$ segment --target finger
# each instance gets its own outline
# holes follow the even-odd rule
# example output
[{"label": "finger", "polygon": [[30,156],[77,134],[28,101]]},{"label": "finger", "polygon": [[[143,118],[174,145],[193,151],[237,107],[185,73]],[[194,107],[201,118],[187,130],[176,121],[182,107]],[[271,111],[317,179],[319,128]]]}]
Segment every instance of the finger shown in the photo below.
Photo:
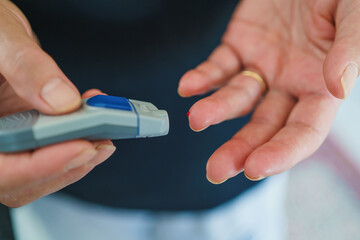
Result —
[{"label": "finger", "polygon": [[96,166],[100,164],[109,158],[116,150],[116,148],[112,142],[113,141],[108,140],[104,140],[102,141],[96,141],[92,143],[95,148],[98,152],[98,153],[89,163]]},{"label": "finger", "polygon": [[41,148],[32,152],[27,152],[15,154],[0,154],[0,168],[2,173],[0,176],[0,189],[13,189],[17,187],[26,185],[30,183],[39,181],[56,176],[62,175],[63,173],[75,168],[88,162],[95,157],[98,152],[93,144],[84,140],[76,140],[62,143]]},{"label": "finger", "polygon": [[3,195],[0,199],[1,203],[9,207],[14,208],[20,207],[30,203],[40,198],[48,195],[52,193],[56,192],[69,185],[79,180],[87,174],[93,169],[94,165],[88,163],[83,165],[64,174],[64,175],[40,184],[35,186],[28,187],[8,194]]},{"label": "finger", "polygon": [[[31,109],[31,105],[27,102],[22,99],[19,96],[18,97],[14,91],[8,83],[4,83],[0,88],[0,102],[2,103],[2,107],[0,109],[0,116],[2,116],[26,110]],[[93,89],[86,91],[82,96],[82,98],[89,98],[93,96],[100,95],[106,95],[106,94],[97,89]]]},{"label": "finger", "polygon": [[245,163],[245,170],[246,174],[250,179],[257,180],[272,175],[277,174],[289,169],[302,160],[309,156],[317,150],[325,138],[328,132],[339,105],[339,101],[327,95],[311,95],[300,99],[291,113],[285,127],[280,130],[271,140],[258,148],[249,156]]},{"label": "finger", "polygon": [[1,105],[0,112],[0,116],[2,116],[14,113],[31,109],[31,105],[27,102],[22,99],[16,94],[12,88],[8,83],[5,83],[0,86],[0,101]]},{"label": "finger", "polygon": [[0,72],[0,85],[1,85],[6,82],[6,80]]},{"label": "finger", "polygon": [[116,148],[110,141],[102,141],[94,144],[99,153],[90,161],[65,173],[60,176],[36,183],[8,194],[1,199],[2,203],[10,207],[19,207],[34,201],[42,197],[50,194],[60,190],[65,187],[79,180],[89,173],[93,168],[107,159],[113,154]]},{"label": "finger", "polygon": [[52,114],[56,114],[68,112],[74,110],[80,106],[81,100],[79,93],[73,84],[69,81],[50,56],[44,52],[28,34],[25,28],[10,11],[9,14],[0,14],[0,27],[1,31],[0,38],[0,72],[13,88],[17,95],[31,104],[35,108],[45,113]]},{"label": "finger", "polygon": [[295,99],[284,93],[276,90],[270,90],[257,107],[249,123],[244,126],[234,137],[219,148],[214,153],[209,159],[207,165],[207,176],[210,182],[215,183],[220,183],[234,176],[243,171],[245,160],[253,150],[271,139],[276,133],[285,123],[289,114],[295,103]]},{"label": "finger", "polygon": [[98,95],[108,95],[104,93],[101,90],[97,89],[89,89],[91,90],[87,90],[84,94],[83,92],[82,98],[88,98]]},{"label": "finger", "polygon": [[327,86],[330,92],[336,97],[342,99],[346,98],[351,91],[359,74],[360,58],[360,47],[359,43],[360,37],[360,8],[357,1],[349,0],[351,1],[339,1],[335,19],[336,33],[335,40],[332,47],[329,52],[324,63],[324,75]]},{"label": "finger", "polygon": [[24,14],[20,11],[18,7],[10,1],[1,1],[0,4],[0,8],[4,9],[6,11],[2,11],[2,14],[5,15],[15,21],[25,30],[29,37],[35,40],[37,38],[35,34],[33,32],[31,28],[30,24],[27,20]]},{"label": "finger", "polygon": [[189,112],[189,123],[191,128],[195,131],[201,131],[211,125],[217,124],[226,120],[231,119],[249,113],[261,97],[262,89],[260,84],[256,80],[251,77],[238,74],[230,80],[230,82],[211,95],[195,103],[191,108]]},{"label": "finger", "polygon": [[233,50],[226,44],[222,44],[216,48],[207,60],[202,63],[194,69],[187,72],[183,76],[180,80],[178,90],[179,95],[183,97],[189,97],[194,95],[201,94],[205,93],[220,86],[239,71],[241,67],[240,60]]}]

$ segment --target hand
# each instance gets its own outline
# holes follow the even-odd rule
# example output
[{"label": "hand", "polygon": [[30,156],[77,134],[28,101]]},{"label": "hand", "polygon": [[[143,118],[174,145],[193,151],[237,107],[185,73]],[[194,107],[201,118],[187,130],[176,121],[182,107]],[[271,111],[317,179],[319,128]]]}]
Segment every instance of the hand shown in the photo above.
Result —
[{"label": "hand", "polygon": [[[81,96],[76,88],[59,68],[51,57],[41,50],[27,20],[20,10],[10,2],[5,0],[0,0],[0,100],[1,104],[0,111],[0,116],[34,108],[48,114],[63,114],[77,109],[81,102]],[[58,190],[80,179],[98,164],[104,161],[114,152],[115,148],[110,141],[91,142],[83,140],[76,140],[41,148],[37,150],[13,154],[0,154],[0,202],[11,207],[19,207]],[[84,97],[100,94],[99,90],[93,90],[86,93]]]},{"label": "hand", "polygon": [[[230,140],[217,149],[207,162],[207,176],[212,183],[220,183],[244,170],[247,177],[252,180],[258,180],[287,170],[316,151],[325,139],[340,103],[339,98],[345,98],[352,88],[358,75],[360,60],[360,0],[244,0],[237,7],[220,44],[206,61],[184,75],[180,81],[178,91],[181,96],[187,97],[216,90],[213,94],[195,103],[190,109],[189,118],[190,127],[196,131],[200,131],[212,125],[247,114],[254,109],[251,120]],[[239,73],[243,70],[250,70],[262,75],[268,87],[267,93],[262,97],[261,86],[252,78]]]}]

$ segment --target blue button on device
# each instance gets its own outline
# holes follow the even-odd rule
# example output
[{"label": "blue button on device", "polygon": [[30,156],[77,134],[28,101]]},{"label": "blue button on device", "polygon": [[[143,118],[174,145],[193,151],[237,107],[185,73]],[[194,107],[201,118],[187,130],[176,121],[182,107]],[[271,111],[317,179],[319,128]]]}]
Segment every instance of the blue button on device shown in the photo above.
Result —
[{"label": "blue button on device", "polygon": [[128,111],[132,111],[131,105],[130,105],[128,100],[127,99],[123,97],[119,97],[102,95],[97,95],[87,100],[87,105],[94,107],[98,107],[107,108],[124,110]]}]

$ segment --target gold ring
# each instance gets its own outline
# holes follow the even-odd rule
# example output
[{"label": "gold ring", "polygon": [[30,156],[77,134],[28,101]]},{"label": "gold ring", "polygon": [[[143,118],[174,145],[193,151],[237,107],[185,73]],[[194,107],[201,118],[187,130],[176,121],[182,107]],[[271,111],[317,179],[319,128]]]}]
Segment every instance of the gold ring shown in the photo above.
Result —
[{"label": "gold ring", "polygon": [[262,90],[262,94],[264,94],[267,90],[267,86],[263,78],[257,73],[252,71],[246,70],[245,70],[240,73],[240,74],[246,76],[250,77],[256,80],[261,86]]}]

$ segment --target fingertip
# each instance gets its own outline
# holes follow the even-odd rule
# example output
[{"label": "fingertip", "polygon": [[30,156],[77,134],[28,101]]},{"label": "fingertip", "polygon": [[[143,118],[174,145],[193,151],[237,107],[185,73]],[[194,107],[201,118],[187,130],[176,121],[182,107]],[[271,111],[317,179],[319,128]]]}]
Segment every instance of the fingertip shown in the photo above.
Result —
[{"label": "fingertip", "polygon": [[265,178],[264,171],[265,173],[265,170],[258,166],[257,160],[253,157],[249,157],[246,161],[245,163],[244,170],[244,176],[248,179],[252,181],[257,181],[262,179]]},{"label": "fingertip", "polygon": [[260,176],[258,176],[254,178],[249,176],[244,170],[244,175],[248,180],[253,181],[259,181],[265,178],[266,177]]},{"label": "fingertip", "polygon": [[268,143],[260,147],[253,152],[249,156],[245,162],[245,167],[246,176],[248,179],[256,181],[272,175],[278,174],[289,169],[295,165],[295,161],[289,160],[288,157],[292,149],[285,149],[283,144],[274,142]]},{"label": "fingertip", "polygon": [[324,62],[323,69],[324,77],[327,88],[331,94],[335,97],[339,99],[344,99],[348,96],[352,89],[355,83],[359,73],[359,65],[357,62],[356,52],[354,52],[354,49],[349,47],[349,43],[345,40],[338,40],[331,49],[328,54]]},{"label": "fingertip", "polygon": [[90,89],[88,90],[82,94],[82,98],[88,98],[98,95],[108,95],[104,93],[101,90],[97,89]]},{"label": "fingertip", "polygon": [[116,147],[111,140],[101,140],[103,141],[98,141],[92,142],[92,144],[96,150],[104,151],[105,152],[110,153],[111,156],[114,152],[115,152],[117,148]]},{"label": "fingertip", "polygon": [[260,147],[251,153],[245,161],[244,168],[244,176],[250,180],[254,181],[257,179],[261,179],[267,176],[266,174],[268,167],[268,160],[267,156],[264,156],[263,151],[260,149],[264,147]]},{"label": "fingertip", "polygon": [[[339,78],[334,77],[332,74],[332,76],[328,76],[331,74],[325,73],[326,71],[324,73],[324,77],[326,85],[327,88],[331,95],[339,99],[344,99],[346,95],[346,94],[344,91],[343,85],[341,79],[341,75],[340,73]],[[334,74],[337,75],[339,74]]]},{"label": "fingertip", "polygon": [[89,162],[97,155],[99,151],[93,148],[89,148],[85,150],[84,150],[81,152],[75,157],[65,165],[64,170],[65,173],[77,168]]},{"label": "fingertip", "polygon": [[205,99],[202,99],[194,104],[191,108],[189,112],[190,112],[188,117],[189,121],[189,125],[192,130],[196,132],[198,132],[202,131],[207,128],[214,123],[215,119],[215,117],[214,112],[210,110],[214,107],[213,104]]},{"label": "fingertip", "polygon": [[326,86],[331,95],[332,95],[337,98],[342,99],[343,99],[344,95],[340,82],[341,74],[338,73],[338,71],[334,71],[334,69],[333,64],[329,63],[328,61],[325,61],[324,66],[324,77]]},{"label": "fingertip", "polygon": [[189,118],[188,116],[189,122],[189,126],[192,131],[196,132],[200,132],[208,128],[211,124],[210,125],[211,120],[211,116],[209,117],[202,115],[197,114],[197,112],[193,112],[195,113],[190,113]]},{"label": "fingertip", "polygon": [[104,150],[108,152],[112,152],[111,153],[115,152],[116,148],[114,145],[110,144],[101,144],[97,146],[96,149],[99,150]]},{"label": "fingertip", "polygon": [[194,95],[201,94],[202,94],[206,91],[205,87],[206,85],[204,80],[207,76],[205,74],[197,70],[192,69],[194,70],[190,70],[183,75],[179,82],[178,90],[178,94],[182,97],[190,97]]},{"label": "fingertip", "polygon": [[345,100],[352,90],[359,75],[359,66],[355,63],[352,62],[347,65],[341,77],[340,81],[343,92],[343,100],[344,98]]},{"label": "fingertip", "polygon": [[223,183],[227,181],[229,179],[219,180],[221,181],[212,180],[207,173],[206,177],[209,182],[215,185],[218,185]]},{"label": "fingertip", "polygon": [[343,100],[347,98],[352,90],[355,84],[359,74],[359,68],[357,64],[351,63],[349,63],[344,69],[340,75],[338,79],[325,76],[325,79],[327,88],[331,94],[333,96],[339,99]]},{"label": "fingertip", "polygon": [[90,162],[95,166],[96,166],[107,160],[107,159],[111,157],[116,150],[116,146],[109,140],[105,140],[107,141],[102,141],[93,143],[95,149],[99,151],[99,154]]},{"label": "fingertip", "polygon": [[328,90],[332,96],[338,99],[341,99],[342,100],[346,98],[346,93],[343,91],[342,87],[339,87],[327,86]]},{"label": "fingertip", "polygon": [[202,128],[197,129],[190,124],[190,121],[189,123],[189,128],[194,132],[201,132],[206,129],[209,127],[207,126],[206,126]]},{"label": "fingertip", "polygon": [[244,143],[242,140],[232,139],[224,144],[212,154],[207,163],[206,168],[208,178],[214,183],[221,183],[230,178],[234,177],[240,173],[244,171],[244,162],[250,150],[249,146]]},{"label": "fingertip", "polygon": [[186,95],[186,91],[185,94],[182,89],[179,87],[178,86],[177,92],[179,96],[184,98],[191,97],[191,95]]},{"label": "fingertip", "polygon": [[110,140],[102,140],[98,141],[91,142],[91,143],[95,148],[100,145],[109,145],[114,146],[113,142]]},{"label": "fingertip", "polygon": [[182,97],[187,97],[187,92],[189,87],[188,80],[189,77],[187,76],[191,75],[191,71],[193,70],[191,70],[187,72],[180,78],[177,91],[178,91],[178,94]]},{"label": "fingertip", "polygon": [[81,104],[81,100],[80,93],[60,78],[53,78],[44,84],[40,91],[40,95],[42,100],[49,106],[51,110],[45,109],[40,106],[39,110],[48,114],[62,114],[66,113],[71,112],[79,108]]}]

